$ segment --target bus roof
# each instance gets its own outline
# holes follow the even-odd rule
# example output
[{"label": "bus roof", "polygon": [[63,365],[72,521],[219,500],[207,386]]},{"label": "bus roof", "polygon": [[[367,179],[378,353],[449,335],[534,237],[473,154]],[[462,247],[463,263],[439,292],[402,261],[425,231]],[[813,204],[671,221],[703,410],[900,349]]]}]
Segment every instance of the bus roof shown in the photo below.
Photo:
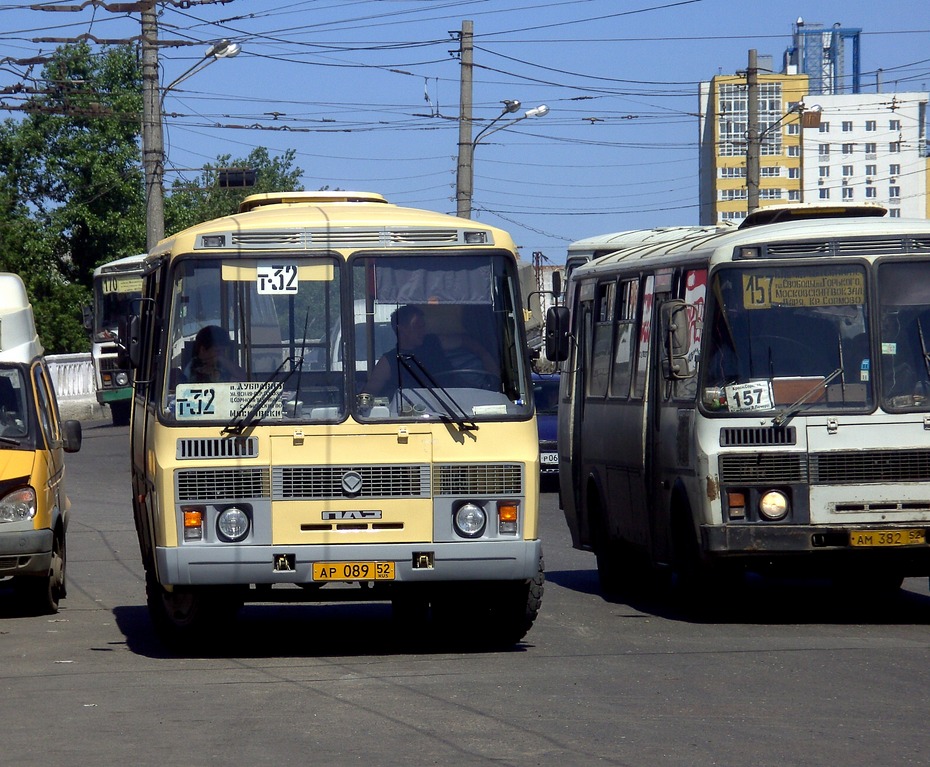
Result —
[{"label": "bus roof", "polygon": [[703,237],[684,237],[660,244],[644,243],[605,255],[577,269],[573,274],[580,279],[612,264],[661,262],[690,257],[711,257],[715,252],[730,260],[736,247],[764,246],[767,254],[785,257],[825,257],[840,255],[930,254],[930,220],[923,219],[881,218],[868,215],[859,217],[805,218],[740,229],[728,229]]},{"label": "bus roof", "polygon": [[152,255],[228,250],[243,252],[303,251],[332,249],[461,247],[465,245],[495,246],[516,253],[515,245],[507,232],[483,223],[446,214],[388,204],[381,195],[363,192],[313,193],[276,193],[245,198],[239,213],[200,223],[165,239],[153,249]]},{"label": "bus roof", "polygon": [[250,195],[241,202],[239,208],[240,213],[248,212],[256,208],[269,205],[282,205],[316,203],[358,203],[362,202],[387,204],[387,200],[381,194],[365,192],[335,191],[317,191],[313,192],[279,192]]},{"label": "bus roof", "polygon": [[735,225],[725,221],[719,225],[707,226],[674,226],[622,231],[588,237],[572,243],[567,247],[569,255],[578,252],[602,251],[606,250],[612,252],[623,248],[656,242],[669,242],[692,236],[699,236],[705,234],[716,234],[722,231],[730,231],[737,229]]},{"label": "bus roof", "polygon": [[0,362],[28,363],[44,353],[36,331],[32,307],[23,280],[15,273],[0,273]]},{"label": "bus roof", "polygon": [[888,209],[884,206],[877,203],[864,202],[857,204],[833,205],[826,205],[819,203],[805,203],[787,204],[763,207],[749,214],[740,225],[740,229],[780,222],[813,218],[819,218],[882,217],[887,215]]},{"label": "bus roof", "polygon": [[142,253],[113,260],[97,267],[94,271],[94,278],[103,274],[129,272],[138,271],[142,271],[143,264],[147,254]]}]

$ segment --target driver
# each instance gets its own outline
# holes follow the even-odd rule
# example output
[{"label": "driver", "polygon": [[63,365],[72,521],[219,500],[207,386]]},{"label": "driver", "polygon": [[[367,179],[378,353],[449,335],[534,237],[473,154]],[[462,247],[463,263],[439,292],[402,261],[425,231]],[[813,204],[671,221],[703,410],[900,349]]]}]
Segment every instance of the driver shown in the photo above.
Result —
[{"label": "driver", "polygon": [[[423,310],[413,304],[398,307],[391,315],[391,325],[397,339],[397,345],[381,356],[371,373],[365,391],[375,396],[392,396],[398,388],[419,387],[423,385],[417,378],[430,385],[437,374],[448,371],[448,360],[436,336],[426,333],[426,323]],[[406,357],[406,365],[400,362],[399,357]],[[416,375],[412,374],[407,366],[416,371]]]}]

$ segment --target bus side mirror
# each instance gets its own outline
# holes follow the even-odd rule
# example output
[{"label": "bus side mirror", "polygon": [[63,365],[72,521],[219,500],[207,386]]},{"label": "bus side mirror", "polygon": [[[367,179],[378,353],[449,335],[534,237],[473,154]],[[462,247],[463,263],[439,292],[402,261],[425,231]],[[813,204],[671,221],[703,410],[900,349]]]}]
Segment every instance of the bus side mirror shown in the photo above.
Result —
[{"label": "bus side mirror", "polygon": [[139,315],[134,314],[120,320],[118,333],[120,349],[120,357],[128,357],[129,365],[135,369],[141,368],[142,350],[140,334],[141,328],[141,319]]},{"label": "bus side mirror", "polygon": [[562,280],[560,271],[554,271],[552,274],[552,291],[551,291],[556,302],[558,302],[562,294]]},{"label": "bus side mirror", "polygon": [[545,346],[547,359],[554,362],[560,362],[568,359],[569,345],[569,313],[567,308],[562,306],[553,306],[547,311],[545,327]]},{"label": "bus side mirror", "polygon": [[85,330],[92,333],[93,327],[93,310],[91,305],[84,305],[82,308],[82,323]]},{"label": "bus side mirror", "polygon": [[689,320],[689,305],[681,300],[671,300],[664,303],[662,307],[662,314],[665,344],[663,359],[663,372],[666,380],[679,380],[691,378],[695,375],[696,371],[691,369],[688,358],[688,354],[691,348],[691,324]]}]

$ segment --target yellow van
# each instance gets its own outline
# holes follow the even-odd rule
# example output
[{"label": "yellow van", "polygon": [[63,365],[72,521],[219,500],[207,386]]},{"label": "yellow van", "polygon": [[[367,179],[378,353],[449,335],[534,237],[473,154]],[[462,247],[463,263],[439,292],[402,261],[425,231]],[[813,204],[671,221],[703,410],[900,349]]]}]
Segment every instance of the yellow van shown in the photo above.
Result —
[{"label": "yellow van", "polygon": [[81,423],[77,421],[61,422],[52,383],[35,328],[34,318],[24,284],[18,275],[0,272],[0,579],[12,578],[15,590],[28,612],[55,613],[65,592],[66,538],[70,503],[64,491],[64,453],[79,451],[82,439]]}]

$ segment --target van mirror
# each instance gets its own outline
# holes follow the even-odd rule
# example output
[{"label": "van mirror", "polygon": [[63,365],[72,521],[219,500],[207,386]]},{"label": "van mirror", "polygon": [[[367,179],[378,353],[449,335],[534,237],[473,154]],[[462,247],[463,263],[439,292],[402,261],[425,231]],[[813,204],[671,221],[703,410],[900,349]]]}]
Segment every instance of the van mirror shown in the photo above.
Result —
[{"label": "van mirror", "polygon": [[82,445],[82,426],[79,420],[67,420],[61,423],[62,441],[62,446],[65,452],[72,453],[79,451]]},{"label": "van mirror", "polygon": [[568,359],[569,345],[569,313],[567,308],[562,306],[555,306],[548,309],[546,316],[545,331],[545,341],[546,357],[552,362],[560,362]]},{"label": "van mirror", "polygon": [[693,377],[697,371],[691,368],[688,358],[688,354],[691,349],[691,325],[689,319],[689,305],[681,300],[669,300],[662,305],[662,314],[664,335],[663,372],[666,380],[680,380]]}]

